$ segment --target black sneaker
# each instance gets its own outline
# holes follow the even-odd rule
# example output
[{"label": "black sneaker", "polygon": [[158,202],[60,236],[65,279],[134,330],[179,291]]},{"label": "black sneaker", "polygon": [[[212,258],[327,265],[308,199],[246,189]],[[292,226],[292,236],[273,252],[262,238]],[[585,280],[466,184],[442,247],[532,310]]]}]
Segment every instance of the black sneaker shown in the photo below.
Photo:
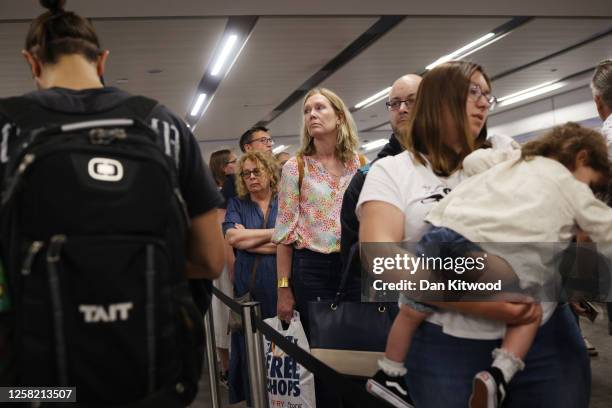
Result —
[{"label": "black sneaker", "polygon": [[387,402],[397,408],[414,408],[414,404],[409,394],[408,389],[403,376],[393,377],[387,375],[381,370],[376,372],[373,378],[369,379],[366,384],[366,388],[368,392]]},{"label": "black sneaker", "polygon": [[480,372],[474,377],[472,394],[469,401],[469,408],[500,408],[505,398],[507,385],[502,373],[497,367],[491,367],[489,370]]}]

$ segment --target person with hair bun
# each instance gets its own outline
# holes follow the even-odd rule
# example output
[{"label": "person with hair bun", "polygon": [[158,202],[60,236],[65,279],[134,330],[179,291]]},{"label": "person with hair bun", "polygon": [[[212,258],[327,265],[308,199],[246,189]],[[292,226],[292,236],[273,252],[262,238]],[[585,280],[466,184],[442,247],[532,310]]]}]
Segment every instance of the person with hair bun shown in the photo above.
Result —
[{"label": "person with hair bun", "polygon": [[[41,311],[22,319],[25,301],[13,298],[17,319],[13,386],[77,386],[79,403],[98,406],[115,406],[147,400],[148,406],[185,407],[195,398],[201,368],[197,364],[203,344],[198,328],[203,328],[194,300],[203,312],[210,303],[211,280],[218,278],[223,268],[223,239],[216,209],[223,202],[208,168],[204,166],[198,143],[182,119],[156,101],[103,85],[103,79],[109,52],[102,47],[91,21],[65,9],[66,0],[40,0],[46,11],[31,21],[22,52],[38,90],[19,97],[0,99],[0,128],[2,132],[2,153],[0,157],[0,181],[14,174],[13,160],[19,160],[22,149],[38,147],[27,143],[32,140],[65,152],[52,162],[43,157],[31,164],[17,199],[33,196],[41,203],[32,213],[38,217],[37,223],[25,217],[13,219],[31,229],[38,231],[48,224],[54,239],[40,232],[42,244],[31,242],[32,267],[42,269],[42,254],[56,242],[66,242],[57,258],[63,259],[71,246],[78,242],[92,256],[80,255],[79,263],[60,266],[61,294],[52,301],[36,296]],[[12,241],[14,236],[1,235],[1,253],[7,276],[18,278],[23,248],[17,260],[14,249],[31,237]],[[93,284],[95,264],[108,266],[107,284]],[[33,129],[46,128],[45,140],[35,139]],[[162,196],[165,201],[131,204]],[[128,275],[148,276],[137,284]],[[17,294],[33,289],[30,280]],[[40,176],[39,189],[28,182]],[[46,160],[48,171],[35,172]],[[29,280],[41,275],[33,268]],[[84,143],[78,153],[74,143]],[[44,211],[55,217],[37,216]],[[189,285],[198,298],[192,300]],[[18,211],[28,211],[27,206],[18,206]],[[4,213],[8,192],[2,201]],[[70,222],[87,218],[86,222]],[[160,237],[159,244],[150,243]]]}]

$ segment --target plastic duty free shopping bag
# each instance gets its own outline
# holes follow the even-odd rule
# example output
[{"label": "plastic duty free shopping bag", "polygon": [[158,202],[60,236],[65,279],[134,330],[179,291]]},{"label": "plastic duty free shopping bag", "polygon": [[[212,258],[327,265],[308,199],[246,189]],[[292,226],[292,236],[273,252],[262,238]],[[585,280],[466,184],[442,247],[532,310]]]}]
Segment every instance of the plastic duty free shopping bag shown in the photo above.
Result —
[{"label": "plastic duty free shopping bag", "polygon": [[[266,355],[267,391],[268,389],[269,407],[274,408],[279,407],[286,408],[316,408],[314,376],[289,355],[271,341],[264,337],[264,347]],[[283,330],[281,320],[277,317],[266,319],[264,321],[287,339],[303,349],[310,352],[309,345],[302,325],[300,321],[298,312],[295,311],[287,330]]]}]

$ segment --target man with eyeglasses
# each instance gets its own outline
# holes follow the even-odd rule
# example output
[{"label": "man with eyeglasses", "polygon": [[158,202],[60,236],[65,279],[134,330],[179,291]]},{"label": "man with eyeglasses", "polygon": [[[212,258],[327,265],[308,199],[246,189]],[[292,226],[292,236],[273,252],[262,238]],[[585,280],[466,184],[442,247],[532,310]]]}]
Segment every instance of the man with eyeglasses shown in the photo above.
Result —
[{"label": "man with eyeglasses", "polygon": [[415,102],[418,88],[421,81],[421,76],[410,74],[397,79],[392,86],[388,100],[385,104],[389,112],[389,119],[393,132],[389,142],[390,144],[394,141],[397,142],[394,135],[397,134],[401,126],[405,126],[409,122],[410,113]]},{"label": "man with eyeglasses", "polygon": [[359,222],[355,214],[356,205],[368,171],[373,162],[383,157],[401,153],[403,149],[395,135],[404,126],[408,123],[411,111],[413,107],[421,80],[419,75],[409,74],[401,77],[394,82],[390,91],[388,101],[385,103],[389,112],[389,121],[393,130],[388,142],[378,154],[375,160],[362,168],[354,175],[344,195],[341,211],[341,257],[343,268],[350,262],[351,278],[347,287],[347,300],[359,301],[361,288],[360,277],[361,268],[357,250],[353,252],[357,255],[351,256],[351,249],[358,241]]},{"label": "man with eyeglasses", "polygon": [[[244,153],[252,151],[259,151],[272,156],[272,147],[274,143],[267,128],[263,126],[253,126],[241,135],[239,142],[240,150]],[[235,187],[235,180],[233,175],[229,175],[226,179],[221,191],[226,203],[232,198],[237,195]]]},{"label": "man with eyeglasses", "polygon": [[241,151],[245,153],[252,151],[260,151],[271,155],[274,142],[270,135],[269,130],[262,126],[254,126],[245,132],[241,137],[239,143]]}]

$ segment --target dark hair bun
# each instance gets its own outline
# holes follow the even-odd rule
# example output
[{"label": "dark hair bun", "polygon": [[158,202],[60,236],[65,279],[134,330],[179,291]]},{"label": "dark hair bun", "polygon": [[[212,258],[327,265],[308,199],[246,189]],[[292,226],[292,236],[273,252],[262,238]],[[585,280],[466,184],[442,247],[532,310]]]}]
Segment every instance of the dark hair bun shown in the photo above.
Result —
[{"label": "dark hair bun", "polygon": [[52,12],[63,11],[64,7],[66,3],[66,0],[39,0],[41,6],[48,9]]}]

